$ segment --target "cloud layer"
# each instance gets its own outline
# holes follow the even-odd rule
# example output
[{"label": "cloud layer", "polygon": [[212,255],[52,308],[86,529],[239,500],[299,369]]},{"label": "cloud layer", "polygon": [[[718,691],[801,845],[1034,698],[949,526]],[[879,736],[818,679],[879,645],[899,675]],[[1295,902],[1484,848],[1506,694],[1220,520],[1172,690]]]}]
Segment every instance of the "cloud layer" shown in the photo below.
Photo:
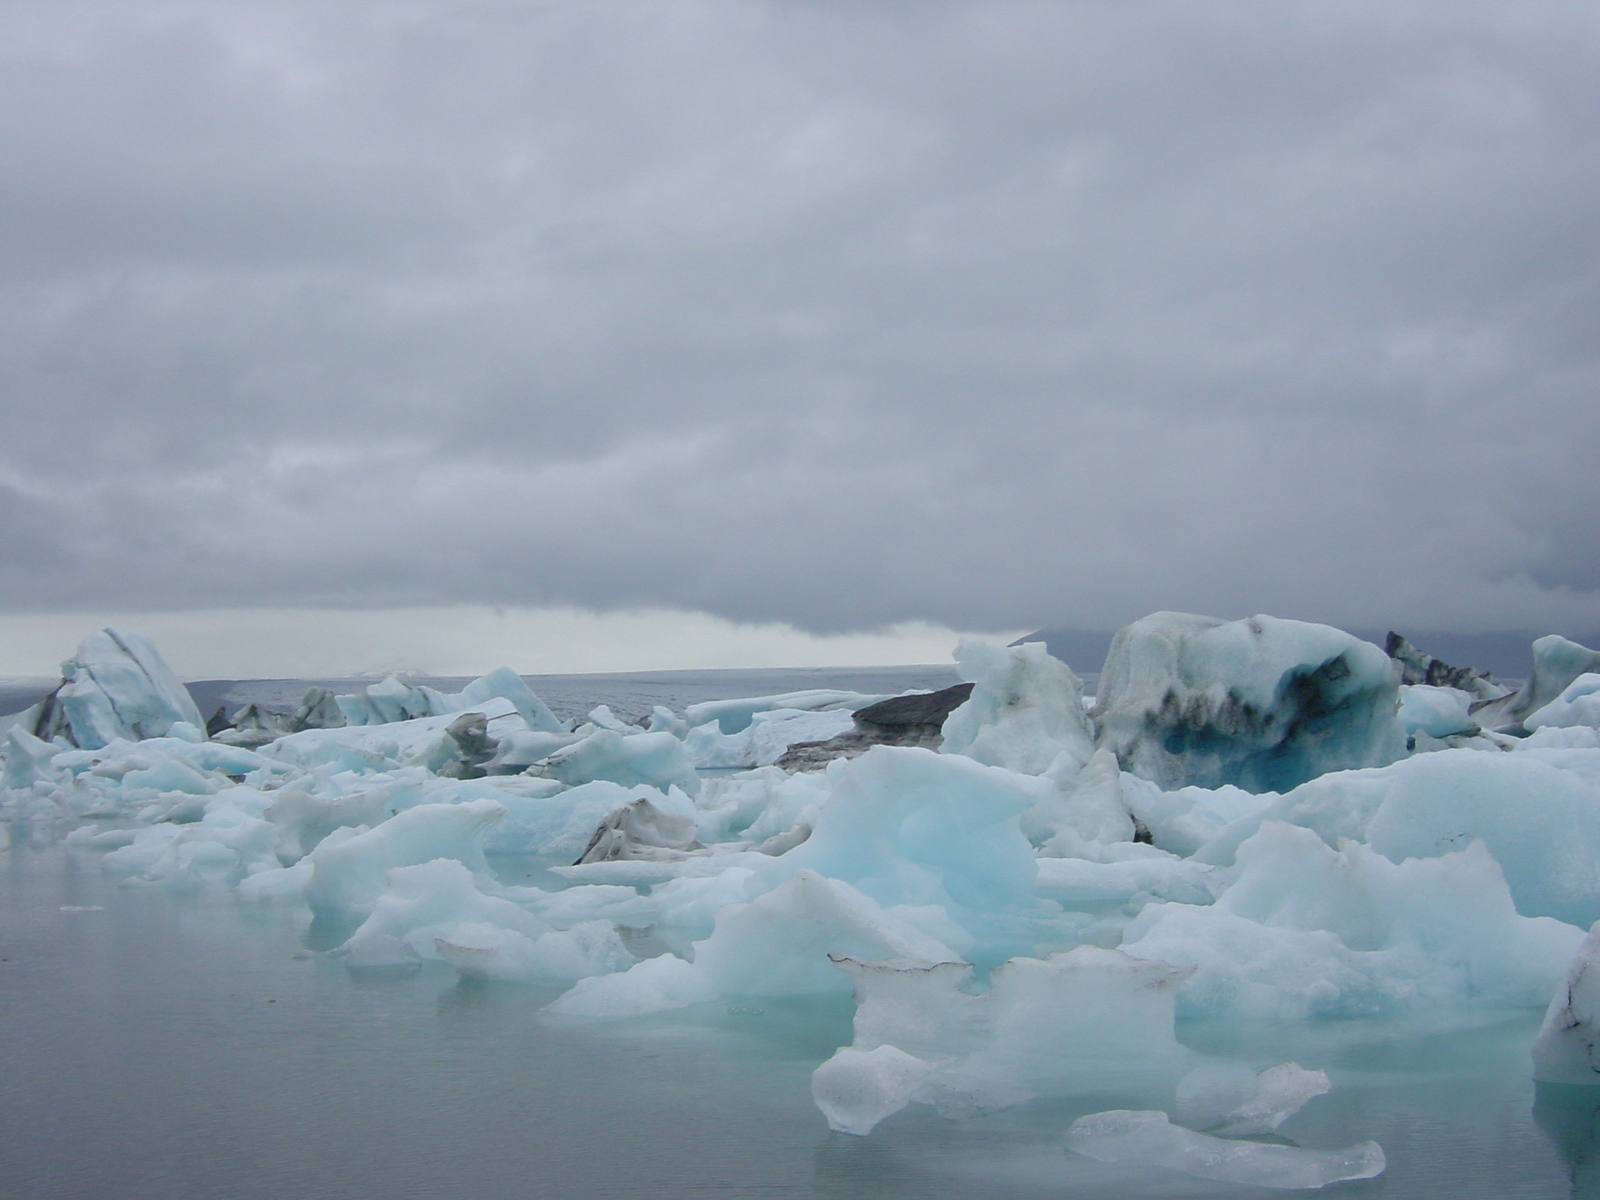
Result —
[{"label": "cloud layer", "polygon": [[1588,3],[871,3],[559,0],[543,4],[16,5],[0,20],[0,381],[10,414],[0,446],[0,607],[11,610],[486,604],[678,608],[833,633],[921,619],[963,628],[1112,627],[1157,607],[1460,629],[1600,625],[1600,367],[1597,363],[1600,19]]}]

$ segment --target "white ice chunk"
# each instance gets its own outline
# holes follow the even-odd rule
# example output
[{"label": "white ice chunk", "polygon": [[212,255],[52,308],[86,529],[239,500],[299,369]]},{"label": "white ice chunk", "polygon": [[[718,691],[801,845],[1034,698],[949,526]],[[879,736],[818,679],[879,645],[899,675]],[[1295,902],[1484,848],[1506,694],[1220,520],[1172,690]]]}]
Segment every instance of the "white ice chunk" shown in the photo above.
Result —
[{"label": "white ice chunk", "polygon": [[429,698],[423,691],[406,684],[393,675],[377,683],[367,686],[359,692],[334,698],[348,726],[362,726],[406,721],[435,715]]},{"label": "white ice chunk", "polygon": [[1600,917],[1600,780],[1574,769],[1576,762],[1558,766],[1533,753],[1484,753],[1467,749],[1447,749],[1406,759],[1384,768],[1333,774],[1310,782],[1271,802],[1259,815],[1241,819],[1198,852],[1205,861],[1228,863],[1235,847],[1267,820],[1288,821],[1314,830],[1331,846],[1346,838],[1366,842],[1392,860],[1440,855],[1460,848],[1476,838],[1484,842],[1502,868],[1520,913],[1531,916],[1549,916],[1586,928]]},{"label": "white ice chunk", "polygon": [[987,1043],[993,1032],[993,1005],[985,996],[973,993],[974,975],[970,964],[963,962],[931,962],[912,958],[866,961],[835,953],[830,959],[853,980],[855,1004],[853,1048],[861,1051],[888,1045],[933,1060],[967,1055]]},{"label": "white ice chunk", "polygon": [[716,999],[717,989],[696,965],[666,954],[639,962],[623,973],[595,976],[582,980],[547,1007],[547,1011],[560,1015],[601,1018],[634,1016],[679,1008]]},{"label": "white ice chunk", "polygon": [[635,963],[610,921],[597,920],[579,923],[566,930],[552,930],[533,938],[519,931],[491,923],[470,922],[459,925],[447,935],[435,937],[434,951],[465,977],[496,981],[520,981],[536,979],[576,980],[623,970]]},{"label": "white ice chunk", "polygon": [[36,783],[54,783],[60,779],[62,771],[54,766],[52,760],[62,750],[59,745],[38,738],[20,725],[13,725],[6,734],[3,773],[0,777],[0,785],[7,789],[29,790]]},{"label": "white ice chunk", "polygon": [[1309,831],[1277,822],[1266,824],[1239,852],[1239,878],[1210,906],[1150,903],[1128,927],[1123,950],[1135,956],[1198,966],[1179,996],[1189,1011],[1274,1019],[1300,1019],[1313,1015],[1358,1015],[1444,1004],[1526,1005],[1543,1002],[1581,938],[1581,931],[1553,919],[1518,916],[1500,869],[1481,842],[1441,857],[1393,862],[1358,843],[1346,842],[1335,852]]},{"label": "white ice chunk", "polygon": [[897,912],[883,907],[847,884],[802,869],[769,892],[748,903],[732,903],[717,911],[712,936],[694,944],[694,962],[675,966],[659,966],[660,959],[649,959],[622,973],[586,981],[551,1007],[553,1011],[592,1015],[620,1015],[680,1006],[724,995],[794,995],[845,991],[847,981],[830,965],[829,953],[872,958],[914,958],[941,962],[959,957],[952,949]]},{"label": "white ice chunk", "polygon": [[1187,1127],[1204,1130],[1214,1127],[1228,1115],[1251,1101],[1259,1092],[1258,1073],[1241,1063],[1209,1060],[1198,1064],[1179,1081],[1175,1090],[1173,1120]]},{"label": "white ice chunk", "polygon": [[[770,884],[755,872],[738,866],[728,866],[713,876],[674,878],[654,887],[647,902],[655,915],[654,923],[690,932],[698,938],[709,935],[713,928],[716,913],[728,905],[746,903],[768,890]],[[636,894],[630,888],[625,890],[631,895]]]},{"label": "white ice chunk", "polygon": [[363,788],[327,798],[312,794],[298,788],[286,787],[272,793],[272,802],[263,815],[279,829],[278,856],[287,864],[293,863],[308,853],[336,829],[346,827],[375,826],[391,814],[389,807],[391,796],[387,788]]},{"label": "white ice chunk", "polygon": [[1137,821],[1148,831],[1152,845],[1172,853],[1188,857],[1219,836],[1231,825],[1263,812],[1276,799],[1270,795],[1259,795],[1236,786],[1226,784],[1211,788],[1188,786],[1165,790],[1151,782],[1124,771],[1119,786],[1124,802]]},{"label": "white ice chunk", "polygon": [[542,922],[512,901],[485,894],[478,887],[472,872],[457,860],[442,858],[386,871],[386,890],[375,901],[368,917],[343,946],[357,965],[379,965],[397,943],[408,947],[405,957],[433,957],[437,955],[436,941],[453,933],[463,923],[489,924],[527,936],[537,936],[548,931]]},{"label": "white ice chunk", "polygon": [[1418,684],[1399,688],[1400,703],[1398,714],[1399,721],[1408,735],[1420,732],[1434,738],[1444,738],[1455,735],[1479,733],[1480,727],[1470,714],[1470,706],[1478,700],[1477,696],[1459,689]]},{"label": "white ice chunk", "polygon": [[1088,761],[1094,750],[1094,732],[1084,708],[1080,682],[1065,663],[1049,655],[1043,642],[1008,647],[965,638],[958,645],[954,654],[960,678],[975,683],[970,697],[945,718],[941,753],[964,755],[983,763],[1033,775],[1041,774],[1064,757],[1075,767]]},{"label": "white ice chunk", "polygon": [[681,739],[686,736],[690,728],[688,722],[668,707],[661,705],[654,705],[647,729],[648,732],[668,732]]},{"label": "white ice chunk", "polygon": [[[1152,1075],[1170,1078],[1190,1057],[1174,1037],[1174,989],[1190,970],[1132,958],[1117,951],[1083,946],[1043,958],[1013,958],[991,972],[989,991],[973,994],[969,964],[910,959],[870,962],[834,954],[833,961],[853,978],[857,1005],[854,1043],[819,1069],[818,1103],[858,1079],[869,1094],[878,1086],[882,1112],[868,1104],[859,1114],[860,1134],[876,1120],[913,1099],[934,1104],[947,1115],[957,1116],[1016,1103],[1035,1095],[1094,1089]],[[859,1055],[889,1047],[929,1064],[915,1091],[872,1084],[872,1063]],[[883,1062],[905,1068],[905,1060],[889,1057]]]},{"label": "white ice chunk", "polygon": [[1536,639],[1532,646],[1533,661],[1530,676],[1518,693],[1480,708],[1474,717],[1486,728],[1497,728],[1516,733],[1526,728],[1525,719],[1558,698],[1568,686],[1584,674],[1600,673],[1600,651],[1590,649],[1553,633]]},{"label": "white ice chunk", "polygon": [[136,830],[133,842],[108,854],[101,862],[105,870],[127,881],[183,888],[211,885],[234,886],[250,873],[278,868],[275,827],[250,812],[251,789],[238,789],[246,803],[236,803],[232,797],[222,796],[206,801],[198,819],[182,824],[160,824]]},{"label": "white ice chunk", "polygon": [[1136,959],[1120,951],[1084,945],[1041,958],[1015,957],[991,972],[991,986],[985,997],[992,1011],[993,1036],[982,1052],[984,1072],[1038,1092],[1054,1089],[1066,1078],[1114,1080],[1142,1072],[1165,1072],[1189,1057],[1174,1035],[1175,990],[1192,974],[1190,966]]},{"label": "white ice chunk", "polygon": [[845,981],[829,962],[829,953],[868,959],[911,958],[937,962],[959,958],[953,949],[892,909],[887,910],[847,883],[801,869],[773,890],[746,904],[731,905],[717,913],[713,935],[695,946],[695,963],[724,995],[785,995],[845,991]]},{"label": "white ice chunk", "polygon": [[511,731],[500,738],[495,754],[484,766],[490,774],[511,773],[543,761],[555,752],[582,739],[576,735],[528,730],[524,731]]},{"label": "white ice chunk", "polygon": [[870,695],[839,689],[811,689],[768,696],[708,701],[689,705],[683,714],[691,728],[715,720],[724,734],[735,734],[747,728],[756,713],[779,709],[813,711],[832,709],[852,711],[891,697],[887,695]]},{"label": "white ice chunk", "polygon": [[302,859],[291,866],[263,870],[247,876],[238,883],[236,893],[240,899],[263,904],[303,902],[305,887],[311,876],[312,865],[309,859]]},{"label": "white ice chunk", "polygon": [[639,727],[632,725],[616,716],[607,704],[599,704],[588,713],[588,722],[601,729],[608,729],[621,734],[628,735],[640,732]]},{"label": "white ice chunk", "polygon": [[1256,1076],[1256,1093],[1252,1098],[1226,1114],[1215,1132],[1220,1135],[1239,1137],[1270,1134],[1314,1097],[1328,1093],[1332,1089],[1327,1074],[1320,1070],[1307,1070],[1292,1061],[1262,1070]]},{"label": "white ice chunk", "polygon": [[510,795],[501,790],[503,779],[473,782],[495,784],[496,798],[507,807],[507,816],[485,832],[484,847],[492,853],[547,855],[573,861],[583,853],[599,824],[613,811],[637,799],[648,797],[657,807],[686,815],[694,813],[688,798],[674,789],[665,796],[653,788],[628,788],[602,779],[565,790],[555,781],[528,781],[549,784],[549,791]]},{"label": "white ice chunk", "polygon": [[477,711],[486,701],[496,697],[510,700],[530,729],[543,732],[560,732],[563,726],[541,699],[530,689],[519,675],[509,667],[500,667],[472,682],[459,694],[440,696],[435,700],[435,713]]},{"label": "white ice chunk", "polygon": [[788,867],[804,867],[850,883],[883,904],[952,905],[979,913],[1029,906],[1038,863],[1017,819],[1055,786],[1046,781],[987,766],[959,755],[941,755],[922,748],[878,746],[829,773],[833,790],[816,817],[811,837],[777,861]]},{"label": "white ice chunk", "polygon": [[686,750],[697,768],[714,769],[767,766],[776,762],[793,745],[801,742],[824,741],[854,728],[854,719],[850,710],[840,709],[817,711],[776,709],[755,713],[745,729],[733,734],[723,734],[717,721],[709,721],[688,731],[683,738]]},{"label": "white ice chunk", "polygon": [[1600,726],[1600,673],[1591,672],[1578,676],[1553,700],[1528,715],[1523,722],[1526,728],[1535,730],[1546,727],[1568,728]]},{"label": "white ice chunk", "polygon": [[1039,858],[1036,888],[1040,895],[1056,900],[1069,908],[1089,908],[1124,903],[1139,895],[1194,904],[1209,904],[1213,898],[1206,879],[1214,869],[1208,865],[1157,851],[1155,855],[1108,862],[1096,862],[1078,858]]},{"label": "white ice chunk", "polygon": [[669,733],[639,733],[627,736],[613,730],[603,729],[549,756],[546,769],[553,778],[573,786],[603,779],[628,787],[639,785],[655,787],[664,792],[675,786],[690,796],[698,795],[699,780],[680,740]]},{"label": "white ice chunk", "polygon": [[811,1086],[813,1099],[834,1131],[865,1137],[883,1119],[905,1107],[935,1066],[888,1044],[868,1050],[843,1047],[813,1072]]},{"label": "white ice chunk", "polygon": [[1600,922],[1596,922],[1582,942],[1555,991],[1532,1049],[1535,1078],[1542,1081],[1569,1084],[1600,1085]]},{"label": "white ice chunk", "polygon": [[1164,787],[1234,784],[1254,792],[1282,791],[1329,771],[1377,765],[1396,759],[1404,745],[1396,714],[1398,668],[1381,649],[1332,627],[1261,616],[1233,622],[1181,613],[1156,613],[1122,629],[1114,637],[1099,684],[1095,713],[1101,730],[1101,744],[1113,750],[1125,768]]},{"label": "white ice chunk", "polygon": [[367,915],[389,888],[388,873],[392,868],[427,863],[440,858],[454,859],[481,878],[491,877],[481,843],[482,829],[505,815],[506,806],[494,800],[482,799],[456,804],[423,804],[398,813],[371,829],[341,838],[338,833],[326,837],[309,856],[314,867],[305,894],[314,911]]},{"label": "white ice chunk", "polygon": [[1250,1186],[1283,1189],[1316,1189],[1344,1180],[1373,1178],[1384,1171],[1386,1163],[1382,1148],[1372,1140],[1339,1150],[1311,1150],[1293,1146],[1229,1140],[1198,1133],[1172,1124],[1164,1111],[1113,1110],[1084,1116],[1073,1122],[1065,1138],[1071,1151],[1104,1162],[1129,1162],[1158,1167],[1197,1177]]},{"label": "white ice chunk", "polygon": [[1032,808],[1022,819],[1022,827],[1044,856],[1072,856],[1081,852],[1082,842],[1132,842],[1137,834],[1134,820],[1121,786],[1122,772],[1114,754],[1104,748],[1095,751],[1081,769],[1065,772],[1062,779],[1053,769],[1048,775],[1060,788]]}]

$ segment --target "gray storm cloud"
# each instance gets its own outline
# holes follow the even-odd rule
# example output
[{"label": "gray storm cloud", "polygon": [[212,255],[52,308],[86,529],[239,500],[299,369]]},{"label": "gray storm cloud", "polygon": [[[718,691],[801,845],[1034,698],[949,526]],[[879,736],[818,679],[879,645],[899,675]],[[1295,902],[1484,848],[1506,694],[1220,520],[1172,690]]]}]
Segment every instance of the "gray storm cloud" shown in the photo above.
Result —
[{"label": "gray storm cloud", "polygon": [[605,3],[527,5],[14,5],[0,11],[0,372],[9,419],[0,446],[0,605],[8,609],[458,602],[668,605],[831,632],[920,617],[966,628],[1117,624],[1157,607],[1444,627],[1594,626],[1600,577],[1597,369],[1600,17],[1588,4]]}]

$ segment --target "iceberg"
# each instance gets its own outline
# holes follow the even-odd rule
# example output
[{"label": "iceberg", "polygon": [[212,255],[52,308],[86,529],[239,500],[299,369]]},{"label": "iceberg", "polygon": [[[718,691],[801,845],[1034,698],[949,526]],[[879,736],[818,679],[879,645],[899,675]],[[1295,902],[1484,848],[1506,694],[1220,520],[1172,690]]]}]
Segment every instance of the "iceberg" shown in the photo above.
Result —
[{"label": "iceberg", "polygon": [[921,748],[879,746],[829,772],[830,794],[815,816],[810,838],[777,860],[787,871],[803,867],[848,883],[886,905],[937,905],[974,931],[988,927],[981,916],[1031,909],[1038,862],[1017,821],[1051,786],[1048,782]]},{"label": "iceberg", "polygon": [[1600,672],[1600,653],[1558,635],[1546,635],[1535,640],[1532,645],[1533,662],[1530,677],[1516,693],[1499,699],[1485,701],[1474,708],[1474,717],[1483,727],[1517,735],[1529,732],[1525,719],[1559,697],[1568,686],[1584,674]]},{"label": "iceberg", "polygon": [[1094,716],[1100,730],[1100,744],[1115,753],[1124,768],[1163,787],[1235,785],[1253,792],[1281,792],[1329,771],[1382,765],[1401,756],[1403,735],[1396,717],[1399,669],[1381,649],[1331,627],[1261,616],[1233,622],[1181,613],[1156,613],[1122,629],[1114,636],[1100,681]]},{"label": "iceberg", "polygon": [[71,745],[85,749],[100,749],[112,741],[167,736],[181,723],[201,737],[206,724],[187,690],[147,639],[129,631],[107,628],[86,637],[73,657],[62,664],[62,684],[22,718],[28,732],[47,742],[59,737]]},{"label": "iceberg", "polygon": [[960,676],[974,685],[968,700],[949,714],[943,725],[942,753],[963,755],[983,763],[1033,775],[1041,774],[1065,758],[1074,768],[1086,763],[1094,751],[1094,732],[1084,708],[1081,684],[1067,665],[1049,655],[1043,642],[1008,647],[964,639],[954,651]]}]

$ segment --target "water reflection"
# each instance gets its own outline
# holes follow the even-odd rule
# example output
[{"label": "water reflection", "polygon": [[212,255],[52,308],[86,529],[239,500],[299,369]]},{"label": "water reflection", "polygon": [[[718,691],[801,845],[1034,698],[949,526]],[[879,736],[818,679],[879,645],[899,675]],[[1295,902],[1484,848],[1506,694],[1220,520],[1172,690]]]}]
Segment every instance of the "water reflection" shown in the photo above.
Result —
[{"label": "water reflection", "polygon": [[1600,1088],[1558,1084],[1538,1083],[1533,1110],[1534,1123],[1554,1147],[1568,1171],[1573,1200],[1600,1200]]}]

